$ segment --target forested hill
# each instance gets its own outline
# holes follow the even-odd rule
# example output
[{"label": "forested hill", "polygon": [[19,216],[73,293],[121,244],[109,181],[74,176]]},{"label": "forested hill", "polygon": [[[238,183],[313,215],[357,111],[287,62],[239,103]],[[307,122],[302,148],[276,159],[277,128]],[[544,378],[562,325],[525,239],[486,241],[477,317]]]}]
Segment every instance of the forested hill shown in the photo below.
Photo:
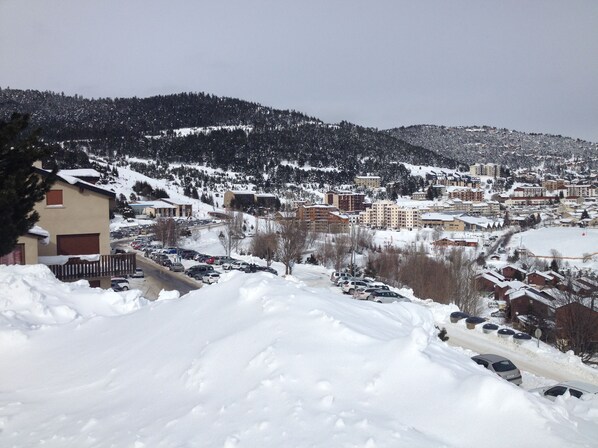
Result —
[{"label": "forested hill", "polygon": [[41,128],[45,139],[62,142],[65,149],[85,147],[86,151],[102,154],[135,156],[159,161],[193,163],[245,173],[258,181],[265,178],[274,183],[299,182],[342,183],[351,181],[354,175],[362,173],[379,173],[386,182],[405,178],[405,171],[398,165],[403,162],[453,168],[457,166],[457,161],[419,146],[410,144],[388,133],[343,122],[337,125],[324,124],[319,120],[294,111],[277,110],[249,102],[199,93],[187,93],[146,98],[88,99],[47,92],[1,89],[0,94],[0,119],[7,119],[13,111],[30,113],[32,125]]},{"label": "forested hill", "polygon": [[487,126],[451,127],[428,125],[418,125],[392,129],[387,132],[391,135],[415,145],[419,145],[469,164],[483,162],[499,163],[514,168],[533,168],[540,164],[556,173],[563,167],[565,161],[572,157],[583,158],[587,165],[587,169],[598,166],[598,143],[593,143],[582,140],[556,135],[520,132],[506,129]]}]

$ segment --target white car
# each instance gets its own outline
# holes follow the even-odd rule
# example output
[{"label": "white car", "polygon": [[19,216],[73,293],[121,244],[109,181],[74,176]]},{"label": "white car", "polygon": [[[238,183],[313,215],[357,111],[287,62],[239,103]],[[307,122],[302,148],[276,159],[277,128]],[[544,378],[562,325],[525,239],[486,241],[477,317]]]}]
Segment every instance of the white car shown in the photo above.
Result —
[{"label": "white car", "polygon": [[379,288],[375,287],[360,287],[355,290],[352,297],[358,300],[368,300],[368,298],[372,292],[379,290]]},{"label": "white car", "polygon": [[235,261],[231,263],[231,267],[232,269],[241,270],[245,270],[250,265],[246,262],[242,261]]},{"label": "white car", "polygon": [[361,287],[362,288],[366,288],[370,285],[364,281],[360,280],[352,280],[347,282],[342,285],[342,289],[343,293],[348,294],[353,294],[355,290]]},{"label": "white car", "polygon": [[567,381],[550,386],[529,390],[533,393],[537,393],[550,400],[554,401],[557,397],[568,393],[571,397],[580,398],[585,395],[598,394],[598,386],[588,383],[577,381]]},{"label": "white car", "polygon": [[202,278],[203,283],[210,284],[216,283],[219,281],[220,277],[220,273],[215,271],[211,271],[213,272],[206,273]]}]

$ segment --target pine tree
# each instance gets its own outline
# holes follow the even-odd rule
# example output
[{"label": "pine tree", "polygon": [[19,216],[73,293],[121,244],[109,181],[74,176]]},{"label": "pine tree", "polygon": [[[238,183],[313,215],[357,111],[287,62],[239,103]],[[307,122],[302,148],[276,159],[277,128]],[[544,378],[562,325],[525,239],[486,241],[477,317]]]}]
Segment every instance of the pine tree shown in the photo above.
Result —
[{"label": "pine tree", "polygon": [[31,133],[26,132],[29,120],[28,115],[14,113],[8,122],[0,121],[0,208],[3,212],[0,216],[0,256],[10,253],[16,245],[19,237],[32,228],[39,219],[39,214],[33,210],[35,204],[43,199],[55,180],[56,167],[52,172],[42,176],[38,175],[32,164],[36,161],[46,159],[51,155],[51,148],[40,143],[38,130]]}]

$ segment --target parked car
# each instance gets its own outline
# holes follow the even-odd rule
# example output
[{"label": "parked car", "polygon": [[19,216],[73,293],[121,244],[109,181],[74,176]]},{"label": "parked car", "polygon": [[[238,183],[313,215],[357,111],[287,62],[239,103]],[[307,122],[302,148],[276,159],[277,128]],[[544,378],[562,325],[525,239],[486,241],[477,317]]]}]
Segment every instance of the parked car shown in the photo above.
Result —
[{"label": "parked car", "polygon": [[183,259],[189,260],[193,260],[198,254],[197,251],[188,249],[183,249],[185,250],[181,250],[180,255]]},{"label": "parked car", "polygon": [[131,275],[132,278],[144,278],[144,271],[140,268],[136,268],[135,272],[132,274]]},{"label": "parked car", "polygon": [[520,370],[508,359],[498,355],[492,354],[482,354],[471,357],[471,359],[480,365],[495,373],[504,379],[519,386],[522,384],[522,378]]},{"label": "parked car", "polygon": [[571,396],[576,398],[580,398],[585,395],[598,394],[598,386],[588,383],[577,381],[569,381],[563,382],[554,385],[530,390],[533,393],[538,393],[544,397],[552,401],[556,400],[556,397],[563,395],[567,393]]},{"label": "parked car", "polygon": [[368,300],[370,294],[378,290],[378,288],[363,287],[361,288],[357,288],[353,294],[353,298],[360,300]]},{"label": "parked car", "polygon": [[368,287],[368,283],[362,280],[351,280],[344,283],[343,284],[341,288],[342,288],[342,292],[345,294],[350,294],[352,295],[354,293],[355,289],[362,287],[364,288]]},{"label": "parked car", "polygon": [[203,283],[209,284],[216,283],[219,281],[220,277],[220,273],[216,271],[211,271],[213,272],[208,272],[203,275],[202,279]]},{"label": "parked car", "polygon": [[170,270],[174,272],[184,272],[185,270],[185,269],[182,263],[174,262],[176,263],[171,263],[171,265],[169,267]]},{"label": "parked car", "polygon": [[237,260],[231,263],[231,268],[233,269],[240,270],[244,270],[249,267],[249,263],[242,261]]},{"label": "parked car", "polygon": [[377,289],[369,294],[367,300],[373,301],[379,303],[409,302],[411,302],[410,299],[390,290]]},{"label": "parked car", "polygon": [[111,289],[118,292],[121,291],[126,291],[130,289],[128,281],[124,278],[112,278],[111,281]]},{"label": "parked car", "polygon": [[200,264],[192,266],[185,271],[185,274],[191,277],[198,279],[202,279],[203,275],[209,272],[210,272],[214,271],[214,267],[212,265]]},{"label": "parked car", "polygon": [[341,275],[335,283],[336,286],[341,287],[346,282],[353,280],[358,280],[360,279],[351,276],[345,275]]},{"label": "parked car", "polygon": [[225,259],[221,259],[218,264],[220,265],[222,269],[227,270],[227,271],[233,269],[232,264],[236,262],[238,262],[240,261],[232,258],[227,258]]},{"label": "parked car", "polygon": [[172,267],[173,261],[168,258],[164,259],[161,259],[159,263],[160,264],[165,267],[170,268],[171,265]]}]

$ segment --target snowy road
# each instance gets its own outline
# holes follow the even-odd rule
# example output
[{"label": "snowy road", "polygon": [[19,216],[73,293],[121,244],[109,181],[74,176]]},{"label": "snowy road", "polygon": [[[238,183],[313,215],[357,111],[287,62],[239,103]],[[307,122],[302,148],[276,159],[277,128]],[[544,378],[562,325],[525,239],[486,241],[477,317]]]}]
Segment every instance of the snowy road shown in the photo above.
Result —
[{"label": "snowy road", "polygon": [[[569,380],[576,380],[598,384],[598,371],[572,361],[567,365],[565,354],[560,358],[555,358],[553,349],[541,343],[538,349],[536,340],[528,341],[521,345],[513,342],[512,338],[503,339],[494,334],[485,334],[478,329],[469,331],[462,322],[455,324],[450,324],[445,325],[449,338],[448,344],[454,347],[460,347],[478,353],[494,353],[508,358],[522,371],[557,382]],[[537,384],[526,384],[525,374],[523,388],[529,389],[537,386]]]}]

